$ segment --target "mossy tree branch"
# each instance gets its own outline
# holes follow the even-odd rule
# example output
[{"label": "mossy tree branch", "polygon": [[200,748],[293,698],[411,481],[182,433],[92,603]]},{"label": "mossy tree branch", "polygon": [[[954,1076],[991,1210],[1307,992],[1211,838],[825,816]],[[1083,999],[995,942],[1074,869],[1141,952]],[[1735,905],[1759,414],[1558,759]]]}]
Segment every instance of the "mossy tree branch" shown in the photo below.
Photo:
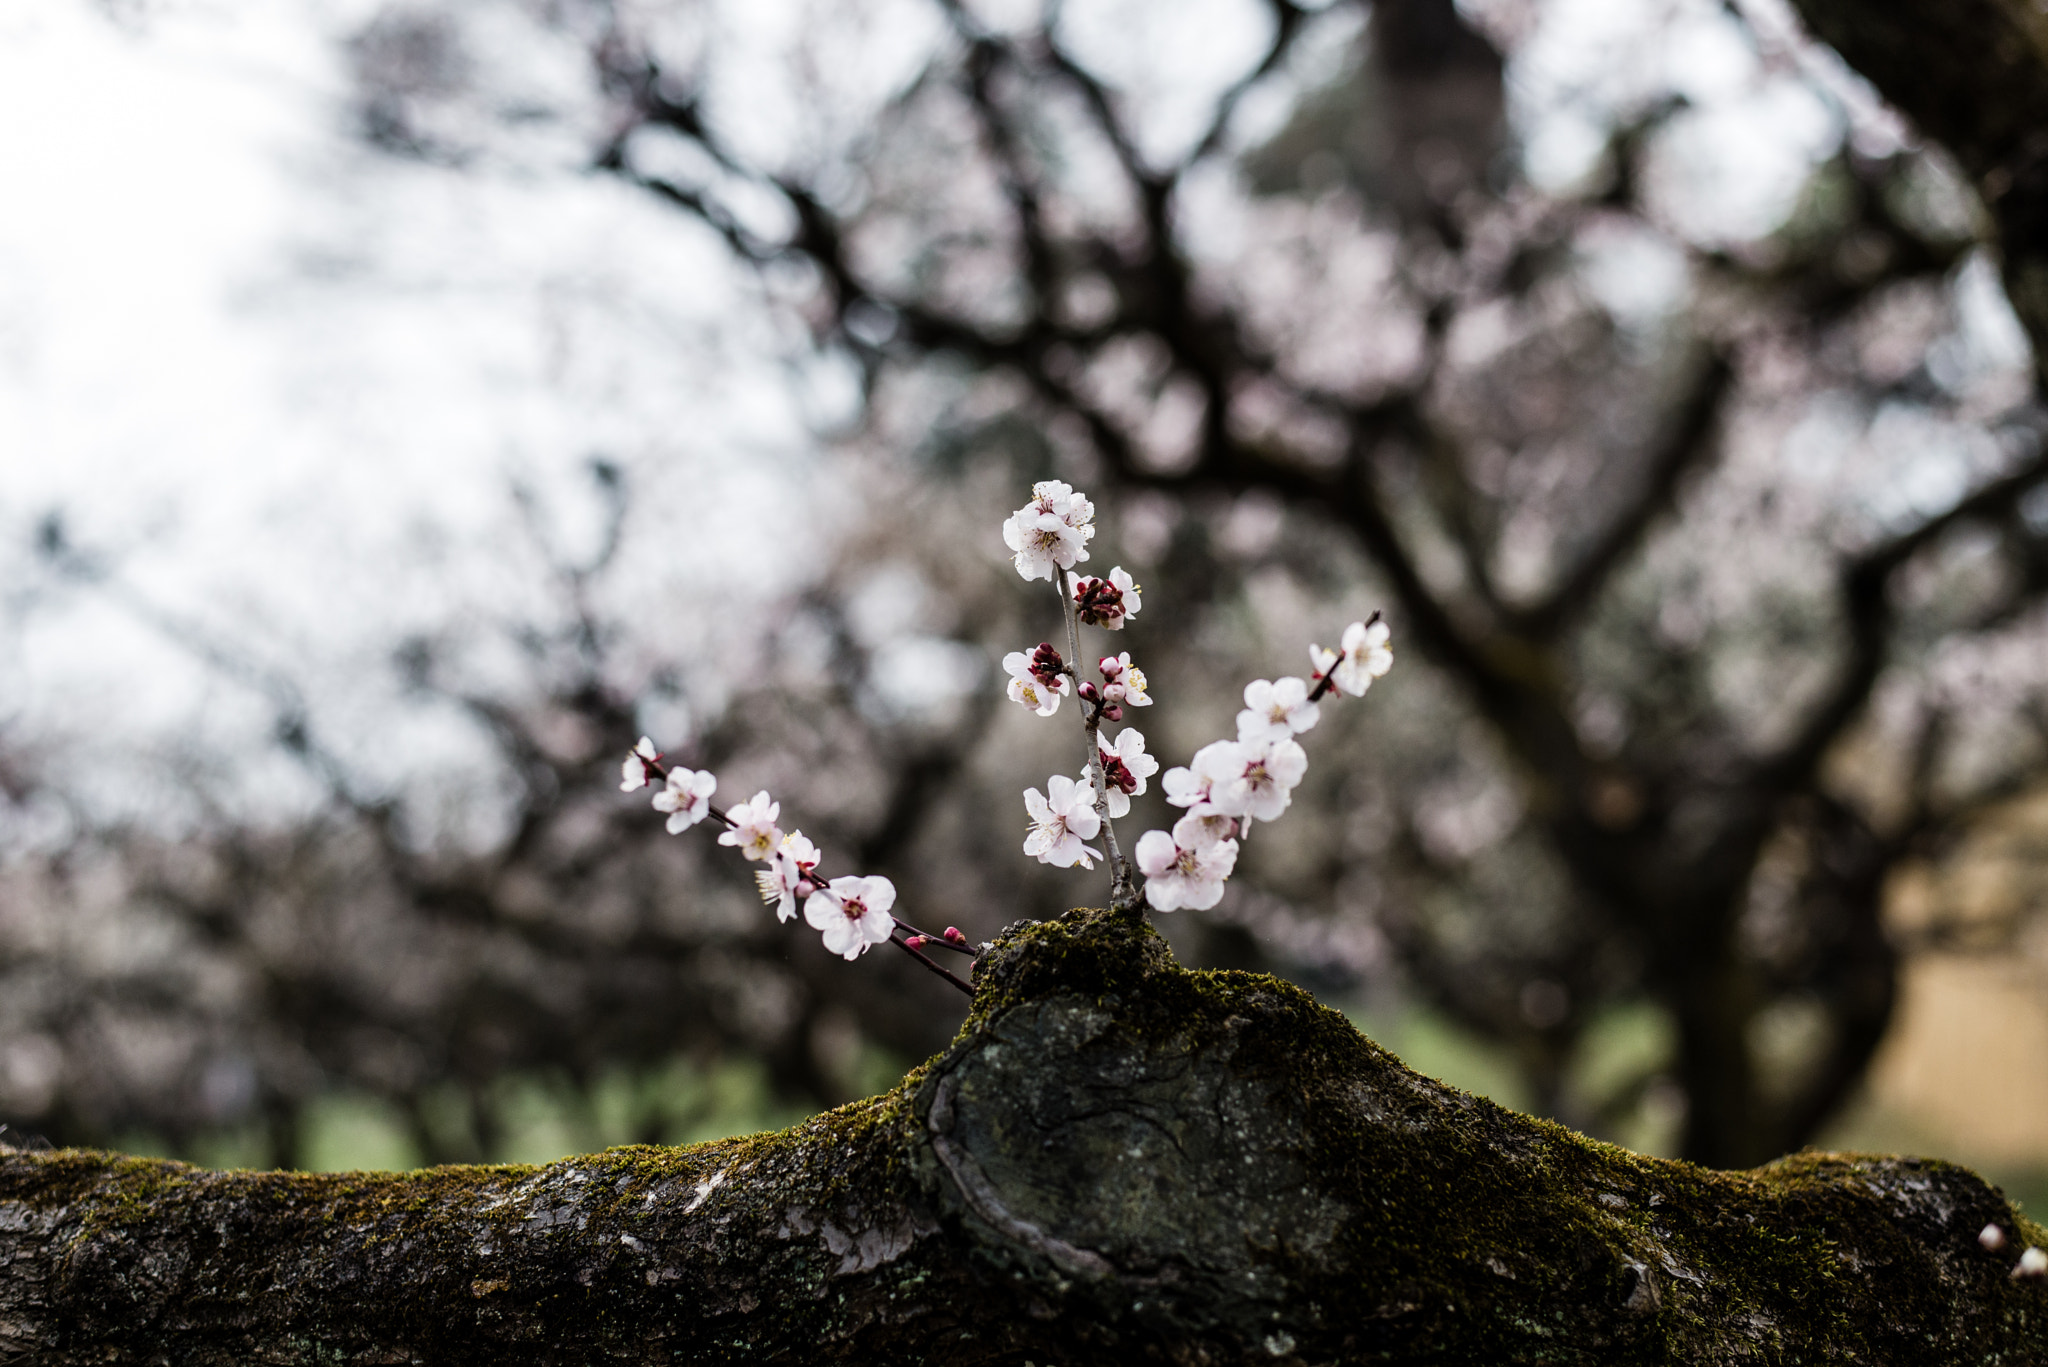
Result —
[{"label": "mossy tree branch", "polygon": [[[975,1010],[953,1045],[891,1092],[782,1132],[679,1149],[629,1148],[538,1167],[455,1167],[405,1174],[208,1173],[173,1163],[78,1151],[6,1155],[0,1171],[0,1347],[34,1363],[859,1361],[932,1363],[1231,1362],[2026,1361],[2048,1349],[2048,1287],[2009,1276],[2019,1242],[2043,1238],[1973,1173],[1934,1161],[1811,1154],[1741,1173],[1634,1156],[1418,1077],[1299,990],[1266,976],[1182,971],[1150,928],[1096,912],[1009,931],[979,969]],[[1976,1237],[1987,1222],[2010,1229],[2015,1245],[1993,1254]]]}]

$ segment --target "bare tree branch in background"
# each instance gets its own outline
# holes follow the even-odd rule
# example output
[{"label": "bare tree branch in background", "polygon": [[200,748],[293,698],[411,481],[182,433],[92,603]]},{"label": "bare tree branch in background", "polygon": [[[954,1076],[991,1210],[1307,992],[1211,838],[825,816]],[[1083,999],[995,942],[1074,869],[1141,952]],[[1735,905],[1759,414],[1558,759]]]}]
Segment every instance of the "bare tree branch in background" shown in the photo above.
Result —
[{"label": "bare tree branch in background", "polygon": [[[1644,365],[1597,316],[1564,342],[1526,341],[1480,367],[1453,360],[1451,338],[1505,313],[1537,316],[1568,274],[1569,244],[1620,219],[1654,223],[1633,165],[1671,105],[1617,134],[1605,193],[1547,199],[1501,170],[1501,58],[1446,0],[1378,5],[1359,62],[1263,150],[1227,152],[1231,108],[1252,82],[1284,67],[1307,22],[1291,4],[1273,5],[1269,41],[1182,156],[1162,163],[1143,153],[1122,93],[1066,48],[1056,23],[999,32],[962,4],[941,6],[955,41],[891,115],[908,129],[939,108],[969,110],[998,204],[958,208],[1014,275],[1004,308],[987,314],[930,285],[943,271],[877,273],[857,249],[883,223],[947,260],[939,209],[890,201],[886,153],[866,167],[877,188],[843,210],[783,174],[749,169],[706,119],[689,86],[617,29],[596,56],[631,116],[595,163],[712,224],[750,261],[801,260],[818,272],[827,335],[867,356],[872,373],[955,362],[1024,387],[1030,420],[1085,434],[1085,451],[1124,484],[1190,500],[1270,492],[1306,521],[1343,530],[1393,597],[1392,615],[1490,729],[1521,793],[1517,837],[1564,877],[1549,949],[1455,947],[1410,914],[1397,941],[1417,981],[1458,1018],[1559,1068],[1601,1002],[1646,997],[1669,1011],[1678,1039],[1673,1069],[1687,1101],[1685,1155],[1716,1165],[1745,1164],[1806,1143],[1840,1109],[1891,1020],[1899,959],[1880,919],[1887,882],[1948,817],[1941,803],[1889,825],[1827,777],[1829,759],[1866,743],[1874,689],[1942,648],[1898,603],[1901,581],[1957,535],[1993,528],[2021,574],[2000,609],[2009,621],[2038,623],[2042,529],[2016,512],[2048,480],[2048,457],[2026,427],[2011,429],[2008,466],[1949,507],[1838,551],[1799,607],[1813,651],[1768,738],[1709,702],[1715,650],[1664,657],[1647,566],[1684,544],[1687,493],[1720,478],[1735,424],[1763,402],[1764,371],[1787,347],[1819,350],[1892,293],[1954,271],[1970,245],[1916,228],[1892,208],[1910,159],[1840,158],[1849,211],[1772,257],[1693,250],[1694,312]],[[1189,244],[1192,182],[1235,156],[1275,187],[1314,153],[1340,177],[1315,205],[1398,254],[1382,305],[1415,330],[1416,361],[1391,381],[1347,389],[1326,382],[1259,317],[1264,302]],[[1528,454],[1561,442],[1583,453],[1573,480],[1587,495],[1548,514],[1553,563],[1528,586],[1498,582],[1518,509],[1499,476],[1476,476],[1479,446]],[[730,172],[781,193],[794,229],[778,240],[740,231],[710,197],[636,161],[634,140],[652,128],[688,139]],[[1819,1009],[1822,1040],[1791,1078],[1763,1076],[1751,1041],[1760,1015],[1788,1001]],[[1760,954],[1751,915],[1766,852],[1789,840],[1807,851],[1788,916],[1798,928]],[[1081,205],[1057,149],[1094,142],[1121,173],[1120,188]],[[1631,639],[1667,678],[1608,679],[1590,654]],[[1409,862],[1410,897],[1469,878],[1470,853]],[[1586,699],[1605,698],[1636,718],[1619,743],[1588,735]],[[1516,420],[1515,384],[1562,393],[1549,422]],[[1137,389],[1101,379],[1108,357],[1143,356]],[[1705,548],[1709,558],[1750,554],[1734,540]]]}]

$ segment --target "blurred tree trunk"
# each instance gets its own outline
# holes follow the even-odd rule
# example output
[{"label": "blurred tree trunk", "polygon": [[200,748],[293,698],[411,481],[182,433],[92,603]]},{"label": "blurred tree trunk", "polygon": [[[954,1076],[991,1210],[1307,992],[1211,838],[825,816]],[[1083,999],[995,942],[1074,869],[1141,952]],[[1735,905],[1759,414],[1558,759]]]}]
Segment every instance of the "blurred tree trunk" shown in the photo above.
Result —
[{"label": "blurred tree trunk", "polygon": [[2008,294],[2034,345],[2037,373],[2048,374],[2048,12],[2033,0],[1795,0],[1795,6],[1812,30],[1932,138],[1953,153],[1974,182],[1996,221]]},{"label": "blurred tree trunk", "polygon": [[[2048,1284],[2011,1277],[2019,1240],[2043,1237],[1972,1173],[1931,1161],[1808,1155],[1742,1174],[1638,1157],[1459,1093],[1411,1072],[1298,990],[1267,976],[1182,971],[1150,928],[1096,911],[1012,930],[983,961],[974,1013],[952,1047],[892,1092],[778,1133],[673,1150],[631,1147],[542,1167],[446,1168],[406,1174],[219,1173],[83,1151],[7,1155],[0,1167],[0,1342],[10,1359],[44,1363],[840,1361],[942,1363],[1094,1363],[1108,1353],[1165,1362],[2021,1361],[2048,1346]],[[1987,1222],[2015,1236],[1999,1253],[1979,1244]]]}]

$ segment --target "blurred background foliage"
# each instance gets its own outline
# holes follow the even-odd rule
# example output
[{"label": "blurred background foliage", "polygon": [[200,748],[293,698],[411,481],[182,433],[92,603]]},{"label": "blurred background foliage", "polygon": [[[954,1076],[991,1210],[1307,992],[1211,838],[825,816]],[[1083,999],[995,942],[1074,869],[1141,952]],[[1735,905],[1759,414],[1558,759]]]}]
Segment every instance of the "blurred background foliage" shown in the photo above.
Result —
[{"label": "blurred background foliage", "polygon": [[[337,76],[325,109],[351,159],[320,175],[400,178],[459,218],[467,194],[610,196],[598,203],[676,257],[624,257],[589,300],[551,314],[551,374],[587,382],[616,426],[545,433],[574,475],[537,483],[509,462],[488,539],[503,559],[455,564],[428,527],[415,573],[480,582],[416,612],[411,589],[375,618],[340,665],[307,641],[319,623],[238,615],[232,602],[177,605],[77,503],[9,504],[20,531],[7,571],[16,641],[115,619],[165,643],[214,683],[199,690],[253,739],[234,748],[201,725],[95,752],[89,727],[25,700],[0,729],[0,1113],[15,1131],[222,1163],[307,1166],[541,1158],[625,1141],[682,1142],[786,1122],[881,1087],[950,1036],[959,1002],[891,955],[844,966],[754,901],[747,869],[708,840],[665,836],[643,803],[615,791],[618,756],[641,732],[720,778],[722,796],[769,787],[836,867],[888,874],[923,921],[979,937],[1103,892],[1026,861],[1018,791],[1073,764],[1073,738],[1003,703],[995,660],[1052,633],[1001,555],[998,522],[1035,478],[1083,487],[1103,509],[1093,565],[1138,573],[1146,605],[1126,639],[1162,704],[1138,719],[1166,763],[1225,733],[1245,679],[1302,671],[1306,643],[1383,609],[1400,666],[1363,703],[1334,708],[1308,740],[1313,757],[1284,822],[1261,831],[1214,912],[1157,917],[1187,963],[1278,972],[1342,1008],[1417,1068],[1638,1149],[1744,1166],[1813,1142],[1944,1149],[2027,1191],[2048,1162],[2048,483],[2034,354],[2002,293],[1990,227],[1970,185],[1778,8],[1646,0],[903,0],[879,6],[505,0],[392,3],[319,31]],[[778,466],[743,440],[679,462],[667,447],[697,420],[626,396],[689,382],[731,393],[780,372],[810,454]],[[614,328],[694,291],[753,328],[751,350],[660,326]],[[763,514],[736,520],[706,468],[775,469]],[[390,282],[307,246],[292,277]],[[383,680],[372,701],[331,683],[338,667]]]}]

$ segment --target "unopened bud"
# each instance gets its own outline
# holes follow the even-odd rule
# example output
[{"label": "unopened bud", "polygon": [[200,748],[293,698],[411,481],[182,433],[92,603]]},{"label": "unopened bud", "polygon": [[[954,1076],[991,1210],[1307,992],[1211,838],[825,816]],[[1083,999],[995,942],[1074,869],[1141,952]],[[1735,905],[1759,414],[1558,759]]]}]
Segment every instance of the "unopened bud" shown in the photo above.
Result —
[{"label": "unopened bud", "polygon": [[1121,705],[1112,702],[1103,708],[1101,714],[1104,719],[1113,722],[1121,721],[1124,715]]},{"label": "unopened bud", "polygon": [[905,941],[906,946],[913,949],[920,948],[929,942],[928,937],[921,935],[910,935]]},{"label": "unopened bud", "polygon": [[1078,696],[1085,701],[1096,701],[1100,696],[1100,691],[1092,681],[1083,681],[1078,687]]},{"label": "unopened bud", "polygon": [[1028,668],[1032,675],[1047,688],[1058,691],[1061,686],[1060,681],[1066,669],[1064,660],[1050,642],[1041,642],[1034,650]]},{"label": "unopened bud", "polygon": [[943,933],[944,937],[949,943],[958,944],[966,944],[966,937],[957,927],[949,925]]},{"label": "unopened bud", "polygon": [[1978,1237],[1978,1241],[1985,1250],[1995,1253],[2002,1249],[2007,1241],[2003,1230],[1997,1223],[1989,1223],[1983,1228]]},{"label": "unopened bud", "polygon": [[2016,1278],[2037,1278],[2048,1274],[2048,1254],[2037,1247],[2030,1246],[2024,1251],[2012,1273]]}]

